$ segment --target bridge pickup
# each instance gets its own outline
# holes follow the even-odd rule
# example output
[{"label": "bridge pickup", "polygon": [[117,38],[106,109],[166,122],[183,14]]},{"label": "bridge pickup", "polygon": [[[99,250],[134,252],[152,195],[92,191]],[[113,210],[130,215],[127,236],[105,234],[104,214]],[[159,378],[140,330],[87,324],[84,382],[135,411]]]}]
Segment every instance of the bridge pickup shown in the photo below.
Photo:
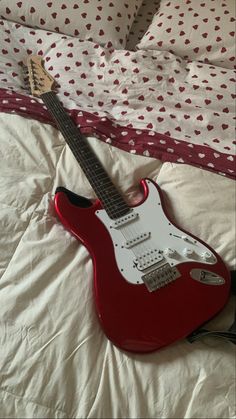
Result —
[{"label": "bridge pickup", "polygon": [[143,253],[138,256],[133,260],[135,265],[136,265],[138,270],[143,271],[144,271],[148,268],[159,263],[163,260],[163,255],[157,250],[159,249],[149,249],[149,250]]},{"label": "bridge pickup", "polygon": [[175,280],[181,276],[179,272],[176,267],[172,267],[167,263],[142,276],[142,279],[149,291],[152,292],[167,285]]},{"label": "bridge pickup", "polygon": [[151,237],[151,232],[147,232],[149,233],[143,233],[125,242],[124,246],[127,248],[131,248],[139,243],[140,243],[146,240]]}]

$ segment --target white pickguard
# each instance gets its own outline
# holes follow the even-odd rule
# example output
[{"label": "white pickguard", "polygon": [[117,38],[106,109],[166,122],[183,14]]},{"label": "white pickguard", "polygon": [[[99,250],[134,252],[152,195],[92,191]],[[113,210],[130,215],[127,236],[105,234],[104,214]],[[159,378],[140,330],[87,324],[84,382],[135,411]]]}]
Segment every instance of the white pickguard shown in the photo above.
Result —
[{"label": "white pickguard", "polygon": [[[142,276],[147,273],[152,271],[155,266],[161,266],[167,263],[172,267],[177,267],[179,263],[188,262],[203,262],[211,265],[215,263],[216,259],[213,253],[208,248],[191,236],[182,231],[173,225],[166,216],[163,211],[158,190],[152,182],[147,180],[149,191],[147,199],[140,205],[132,209],[130,221],[123,225],[119,225],[119,218],[117,224],[108,216],[106,210],[98,210],[96,214],[106,227],[112,239],[114,246],[117,265],[121,273],[130,283],[137,284],[143,283]],[[141,263],[137,267],[137,257],[141,255],[141,261],[147,262],[151,264],[145,268]],[[155,263],[150,261],[153,254],[156,258]],[[149,252],[151,257],[142,257],[145,253]],[[129,243],[133,243],[132,247]]]}]

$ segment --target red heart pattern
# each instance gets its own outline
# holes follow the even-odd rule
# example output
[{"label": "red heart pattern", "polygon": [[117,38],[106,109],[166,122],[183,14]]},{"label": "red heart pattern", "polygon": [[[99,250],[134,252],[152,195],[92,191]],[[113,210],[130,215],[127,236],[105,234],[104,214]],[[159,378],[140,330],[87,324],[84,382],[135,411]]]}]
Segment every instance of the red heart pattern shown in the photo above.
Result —
[{"label": "red heart pattern", "polygon": [[[186,2],[177,0],[161,0],[159,9],[155,15],[147,31],[137,46],[139,49],[164,50],[169,51],[179,56],[189,60],[197,60],[228,68],[236,68],[235,53],[235,0],[220,1],[214,0],[207,0],[203,3],[193,0],[189,1],[190,8],[186,8]],[[213,2],[215,7],[212,7]]]},{"label": "red heart pattern", "polygon": [[102,45],[111,46],[115,48],[124,48],[132,24],[139,10],[142,0],[129,0],[129,2],[122,0],[107,3],[107,0],[99,0],[99,6],[94,8],[94,0],[88,0],[84,1],[76,0],[67,1],[63,0],[54,0],[50,2],[43,2],[36,0],[30,0],[30,6],[28,0],[23,0],[19,2],[16,0],[0,0],[0,16],[9,20],[25,24],[28,26],[41,28],[73,36],[78,36],[82,39],[89,39]]},{"label": "red heart pattern", "polygon": [[[197,62],[188,62],[166,51],[133,51],[106,49],[95,43],[38,29],[34,30],[3,19],[0,23],[0,30],[2,34],[0,78],[0,111],[11,112],[52,123],[47,111],[41,102],[26,94],[22,70],[23,61],[28,54],[38,54],[44,56],[46,68],[57,81],[58,96],[73,118],[83,131],[91,134],[96,133],[100,139],[132,153],[148,155],[167,161],[183,162],[225,174],[230,177],[235,176],[235,164],[233,152],[235,146],[233,134],[235,123],[233,100],[235,84],[235,71]],[[215,151],[221,156],[217,160],[214,156]],[[33,108],[30,100],[34,100]]]}]

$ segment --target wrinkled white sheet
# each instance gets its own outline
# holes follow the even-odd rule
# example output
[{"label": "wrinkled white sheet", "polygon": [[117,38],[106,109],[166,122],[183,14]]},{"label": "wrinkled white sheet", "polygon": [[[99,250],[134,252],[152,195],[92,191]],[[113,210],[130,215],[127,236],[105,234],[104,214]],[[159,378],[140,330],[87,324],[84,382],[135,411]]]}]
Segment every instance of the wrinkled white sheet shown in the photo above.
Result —
[{"label": "wrinkled white sheet", "polygon": [[[186,341],[181,341],[161,351],[146,355],[127,354],[120,351],[107,340],[99,326],[94,309],[92,294],[92,264],[87,250],[70,235],[57,220],[53,211],[52,200],[56,186],[64,186],[82,195],[93,197],[93,192],[60,134],[50,126],[15,115],[0,114],[0,221],[1,225],[0,250],[0,418],[207,418],[235,418],[235,352],[232,344],[219,340],[200,341],[191,345]],[[235,265],[235,227],[234,223],[235,185],[233,180],[186,165],[163,163],[154,159],[127,153],[93,138],[88,139],[116,183],[130,200],[137,199],[139,195],[137,186],[140,179],[147,176],[155,179],[164,191],[169,210],[176,222],[207,242],[219,252],[231,270]],[[224,310],[208,326],[225,328],[232,323],[234,303],[231,299]]]}]

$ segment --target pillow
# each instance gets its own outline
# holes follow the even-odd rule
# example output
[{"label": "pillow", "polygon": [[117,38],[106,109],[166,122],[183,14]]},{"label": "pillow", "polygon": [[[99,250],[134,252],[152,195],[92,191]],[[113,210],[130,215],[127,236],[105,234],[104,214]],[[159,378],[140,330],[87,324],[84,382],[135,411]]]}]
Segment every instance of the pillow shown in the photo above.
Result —
[{"label": "pillow", "polygon": [[0,14],[3,18],[29,26],[62,33],[96,42],[103,46],[118,48],[124,48],[129,31],[141,4],[143,0],[43,0],[30,0],[0,0]]},{"label": "pillow", "polygon": [[161,0],[160,7],[158,13],[156,13],[148,30],[143,37],[137,48],[142,49],[166,50],[185,59],[202,61],[228,68],[234,68],[235,62],[235,0],[216,1],[214,0],[202,0],[198,1],[194,0]]},{"label": "pillow", "polygon": [[159,6],[160,0],[143,0],[143,2],[141,6],[138,11],[138,13],[136,17],[133,22],[131,29],[128,36],[126,47],[129,50],[135,50],[137,44],[142,38],[148,29],[149,26],[152,21],[153,17],[158,10]]}]

